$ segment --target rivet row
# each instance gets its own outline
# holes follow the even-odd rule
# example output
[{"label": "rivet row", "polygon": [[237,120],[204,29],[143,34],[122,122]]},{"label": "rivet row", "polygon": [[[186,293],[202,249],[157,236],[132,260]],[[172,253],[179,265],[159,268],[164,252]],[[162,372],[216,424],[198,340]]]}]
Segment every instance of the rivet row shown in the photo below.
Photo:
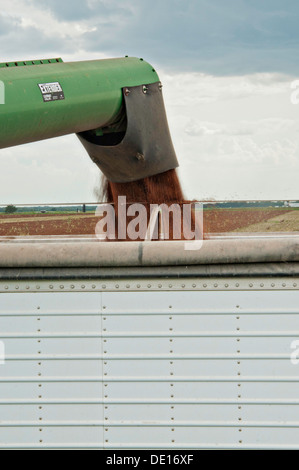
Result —
[{"label": "rivet row", "polygon": [[122,285],[113,283],[100,285],[92,284],[62,284],[58,285],[48,284],[33,285],[23,284],[8,284],[0,286],[0,291],[17,291],[22,292],[39,290],[48,291],[66,291],[70,290],[74,291],[107,290],[125,290],[129,291],[142,290],[159,290],[163,289],[167,290],[171,289],[176,290],[192,290],[196,289],[201,290],[215,290],[229,289],[233,290],[237,288],[247,290],[245,289],[267,290],[275,288],[276,290],[285,289],[297,289],[299,284],[296,282],[289,283],[283,282],[273,282],[269,285],[259,281],[255,283],[251,282],[247,283],[243,282],[242,284],[238,282],[226,283],[221,283],[213,281],[211,284],[205,283],[175,284],[164,284],[160,283],[156,284],[134,284],[136,283]]}]

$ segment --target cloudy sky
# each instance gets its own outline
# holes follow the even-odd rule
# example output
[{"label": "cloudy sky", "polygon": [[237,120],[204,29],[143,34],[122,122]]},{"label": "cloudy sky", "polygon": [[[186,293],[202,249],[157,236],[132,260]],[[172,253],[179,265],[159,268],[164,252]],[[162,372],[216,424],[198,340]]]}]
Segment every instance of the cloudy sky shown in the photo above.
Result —
[{"label": "cloudy sky", "polygon": [[[293,0],[125,0],[0,0],[0,31],[1,47],[0,62],[56,57],[62,57],[64,61],[97,59],[127,55],[144,58],[156,68],[164,85],[164,95],[171,132],[180,164],[180,176],[187,197],[201,199],[299,199],[298,183],[299,169],[299,105],[291,103],[292,83],[299,78],[298,48],[299,44],[299,1]],[[70,202],[95,201],[93,191],[99,179],[99,173],[73,134],[44,142],[0,150],[0,204],[17,203]]]}]

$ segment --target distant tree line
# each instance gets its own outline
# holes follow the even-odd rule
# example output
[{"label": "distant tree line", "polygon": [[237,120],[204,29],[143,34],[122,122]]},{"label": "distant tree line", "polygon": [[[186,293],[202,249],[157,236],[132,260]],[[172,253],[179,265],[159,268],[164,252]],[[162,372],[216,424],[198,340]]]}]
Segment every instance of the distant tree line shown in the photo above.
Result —
[{"label": "distant tree line", "polygon": [[36,212],[38,213],[43,211],[46,212],[91,212],[96,210],[97,206],[95,205],[88,205],[84,204],[76,206],[21,206],[17,207],[11,204],[5,207],[0,207],[0,213],[12,214],[18,212],[18,213],[31,212]]},{"label": "distant tree line", "polygon": [[4,212],[7,214],[12,214],[16,213],[18,209],[17,208],[17,207],[13,205],[9,205],[5,208]]}]

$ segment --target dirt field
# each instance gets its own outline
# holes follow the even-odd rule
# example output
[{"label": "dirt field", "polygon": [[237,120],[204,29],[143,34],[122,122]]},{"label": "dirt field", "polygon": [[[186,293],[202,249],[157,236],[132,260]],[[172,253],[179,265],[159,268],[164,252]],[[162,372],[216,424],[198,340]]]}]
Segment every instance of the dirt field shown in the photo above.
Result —
[{"label": "dirt field", "polygon": [[239,232],[290,232],[299,231],[299,211],[295,210],[290,212],[284,213],[275,217],[270,218],[265,221],[237,229],[236,231]]},{"label": "dirt field", "polygon": [[[209,209],[204,211],[204,229],[205,233],[218,233],[234,231],[250,232],[285,231],[299,231],[299,211],[287,209],[250,209]],[[48,235],[95,235],[95,226],[99,220],[92,214],[62,214],[48,213],[46,214],[26,214],[0,215],[0,236],[4,237]]]},{"label": "dirt field", "polygon": [[[264,223],[270,219],[281,216],[282,218],[287,214],[293,213],[288,208],[284,209],[268,208],[270,209],[258,208],[248,208],[244,209],[218,209],[208,210],[204,212],[204,229],[205,233],[215,233],[230,232],[239,230],[252,231],[263,231],[259,229],[254,230],[254,227],[259,224]],[[289,229],[285,227],[281,223],[280,228],[281,231],[289,231]],[[299,211],[293,211],[296,213],[299,215]]]},{"label": "dirt field", "polygon": [[49,214],[44,214],[28,215],[24,214],[16,215],[0,215],[0,236],[23,236],[46,235],[85,235],[94,234],[97,221],[94,215],[80,214]]}]

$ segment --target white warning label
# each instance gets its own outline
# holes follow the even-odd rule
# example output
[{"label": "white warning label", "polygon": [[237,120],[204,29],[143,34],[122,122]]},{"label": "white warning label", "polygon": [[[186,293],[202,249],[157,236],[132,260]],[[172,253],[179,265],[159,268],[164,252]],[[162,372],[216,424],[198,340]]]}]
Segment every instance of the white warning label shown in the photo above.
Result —
[{"label": "white warning label", "polygon": [[44,102],[54,101],[61,100],[65,99],[64,93],[62,88],[59,82],[51,82],[53,83],[48,83],[38,84],[44,100]]}]

